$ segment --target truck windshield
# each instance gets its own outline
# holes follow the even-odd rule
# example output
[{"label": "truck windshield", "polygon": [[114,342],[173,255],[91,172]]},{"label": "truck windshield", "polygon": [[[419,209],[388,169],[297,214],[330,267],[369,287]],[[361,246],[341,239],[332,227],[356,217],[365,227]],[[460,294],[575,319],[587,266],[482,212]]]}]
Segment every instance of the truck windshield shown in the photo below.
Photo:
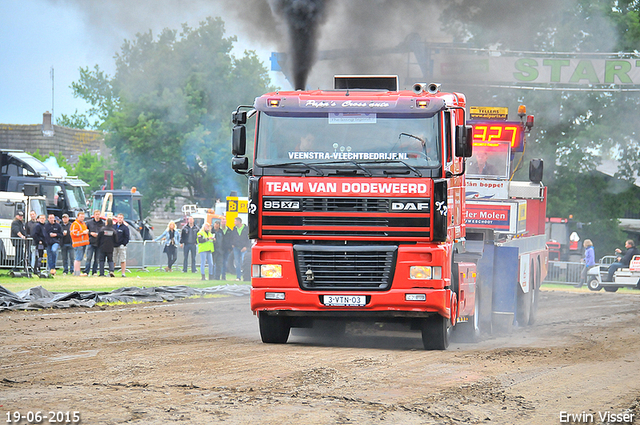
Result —
[{"label": "truck windshield", "polygon": [[40,199],[30,199],[30,210],[31,210],[35,211],[36,215],[45,214],[47,213],[46,204],[44,200]]},{"label": "truck windshield", "polygon": [[82,187],[76,186],[72,186],[66,185],[65,187],[67,195],[68,204],[70,209],[85,209],[87,206],[86,199]]},{"label": "truck windshield", "polygon": [[311,162],[320,166],[322,162],[333,163],[338,161],[374,163],[379,160],[385,167],[409,164],[414,167],[434,167],[440,165],[439,115],[429,116],[414,114],[336,113],[298,114],[268,114],[262,111],[258,124],[256,154],[256,164],[264,166],[276,164]]}]

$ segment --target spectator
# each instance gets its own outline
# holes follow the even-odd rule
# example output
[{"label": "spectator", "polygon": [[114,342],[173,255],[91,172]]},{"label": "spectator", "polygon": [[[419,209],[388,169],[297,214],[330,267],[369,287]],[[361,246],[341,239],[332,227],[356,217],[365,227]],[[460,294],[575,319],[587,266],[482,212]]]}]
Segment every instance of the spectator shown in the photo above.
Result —
[{"label": "spectator", "polygon": [[124,219],[124,214],[118,213],[116,218],[116,222],[113,226],[116,232],[116,241],[113,252],[115,264],[120,264],[122,277],[126,277],[126,260],[127,246],[130,240],[130,232],[127,224]]},{"label": "spectator", "polygon": [[61,225],[56,220],[54,214],[48,214],[48,222],[44,224],[45,238],[47,254],[47,263],[50,274],[55,276],[56,272],[57,254],[61,244],[63,231]]},{"label": "spectator", "polygon": [[89,244],[89,231],[85,222],[85,213],[81,211],[77,213],[76,220],[70,225],[70,232],[72,241],[72,245],[74,248],[74,276],[88,276],[84,273],[81,274],[81,262],[84,256],[86,248]]},{"label": "spectator", "polygon": [[205,221],[201,230],[197,233],[198,247],[198,253],[200,254],[201,268],[201,274],[202,280],[206,280],[205,275],[205,265],[208,265],[209,271],[209,280],[213,280],[213,259],[214,243],[215,237],[213,233],[211,233],[211,227],[209,223]]},{"label": "spectator", "polygon": [[176,229],[176,225],[174,221],[170,221],[165,231],[161,235],[157,237],[154,241],[163,241],[164,247],[163,252],[167,254],[168,266],[164,269],[168,272],[171,272],[173,265],[177,259],[177,247],[180,243],[180,232]]},{"label": "spectator", "polygon": [[584,261],[585,265],[581,273],[581,278],[580,283],[575,287],[580,288],[586,283],[588,270],[595,266],[595,253],[592,241],[589,239],[584,239],[583,246],[585,249],[583,261]]},{"label": "spectator", "polygon": [[65,213],[62,216],[62,222],[60,225],[62,230],[62,234],[60,250],[62,259],[63,275],[67,275],[70,271],[73,264],[72,263],[75,257],[74,252],[70,231],[71,223],[69,219],[69,215]]},{"label": "spectator", "polygon": [[233,251],[232,243],[233,241],[233,236],[232,231],[227,225],[225,216],[221,218],[220,229],[223,235],[221,246],[222,250],[221,261],[221,280],[226,280],[227,268],[229,261],[230,255]]},{"label": "spectator", "polygon": [[[617,261],[611,264],[608,270],[608,280],[609,282],[613,281],[613,276],[616,270],[620,268],[628,268],[631,260],[634,256],[639,254],[638,250],[635,246],[634,240],[628,240],[624,243],[627,250],[623,256],[617,257]],[[615,252],[621,255],[622,251],[620,249],[616,248]]]},{"label": "spectator", "polygon": [[11,231],[10,236],[16,253],[15,256],[15,262],[13,271],[18,271],[19,268],[24,266],[24,261],[27,244],[26,228],[24,222],[24,211],[18,211],[15,216],[15,218],[11,225]]},{"label": "spectator", "polygon": [[[239,281],[242,279],[242,270],[246,253],[251,245],[248,236],[248,227],[242,223],[242,219],[239,217],[235,217],[235,226],[232,232],[233,236],[232,241],[236,271],[236,280]],[[245,270],[245,272],[249,272],[249,270]]]},{"label": "spectator", "polygon": [[[33,232],[35,227],[38,223],[37,218],[37,213],[32,209],[29,213],[30,220],[25,224],[26,230],[26,234],[27,238],[32,238]],[[31,260],[30,262],[32,269],[35,265],[35,246],[32,242],[30,245],[30,256]]]},{"label": "spectator", "polygon": [[196,273],[196,249],[197,235],[199,228],[194,223],[194,218],[189,215],[187,224],[182,229],[180,237],[181,247],[184,247],[184,258],[183,273],[187,272],[189,255],[191,252],[191,269],[192,273]]},{"label": "spectator", "polygon": [[[93,275],[97,274],[98,262],[99,255],[98,250],[99,249],[98,242],[98,234],[105,223],[100,216],[101,211],[96,209],[93,213],[93,218],[86,223],[87,227],[89,230],[89,243],[86,254],[86,262],[84,272],[84,274],[89,275],[90,273]],[[91,262],[93,258],[93,267]]]},{"label": "spectator", "polygon": [[40,214],[37,218],[37,223],[32,229],[32,235],[33,242],[35,249],[35,254],[34,273],[39,274],[42,266],[41,262],[45,251],[47,247],[46,239],[45,234],[45,214]]},{"label": "spectator", "polygon": [[222,269],[223,271],[223,250],[222,245],[224,241],[224,234],[221,228],[221,222],[218,220],[216,220],[213,225],[213,229],[212,233],[215,235],[213,256],[214,264],[214,280],[220,280]]},{"label": "spectator", "polygon": [[97,253],[99,261],[99,270],[100,276],[105,277],[104,271],[105,257],[108,263],[110,277],[115,277],[113,256],[115,244],[117,243],[116,238],[116,230],[115,230],[112,218],[107,218],[106,223],[99,231],[97,237],[98,249]]},{"label": "spectator", "polygon": [[37,215],[35,211],[31,210],[29,213],[30,220],[26,223],[26,236],[28,237],[32,237],[32,232],[35,227],[38,223],[37,219]]}]

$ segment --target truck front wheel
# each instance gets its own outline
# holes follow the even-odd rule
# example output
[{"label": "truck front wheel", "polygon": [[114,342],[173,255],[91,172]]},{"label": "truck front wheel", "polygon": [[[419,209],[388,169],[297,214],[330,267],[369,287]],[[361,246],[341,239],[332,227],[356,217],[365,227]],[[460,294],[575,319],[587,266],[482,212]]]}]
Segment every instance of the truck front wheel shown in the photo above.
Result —
[{"label": "truck front wheel", "polygon": [[283,344],[287,342],[290,332],[290,322],[288,317],[269,315],[261,311],[258,316],[261,338],[263,343],[274,343]]},{"label": "truck front wheel", "polygon": [[448,347],[450,334],[451,333],[450,320],[440,315],[434,315],[423,320],[422,327],[422,339],[423,345],[426,350],[444,350]]}]

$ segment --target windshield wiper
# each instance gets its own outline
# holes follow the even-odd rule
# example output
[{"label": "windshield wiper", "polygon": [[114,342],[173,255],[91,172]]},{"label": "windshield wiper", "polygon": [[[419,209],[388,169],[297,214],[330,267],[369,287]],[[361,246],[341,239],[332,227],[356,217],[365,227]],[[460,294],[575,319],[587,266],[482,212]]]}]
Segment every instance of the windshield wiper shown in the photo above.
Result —
[{"label": "windshield wiper", "polygon": [[[270,164],[262,166],[264,168],[276,168],[301,165],[306,167],[314,171],[320,175],[320,176],[324,176],[325,174],[321,169],[311,164],[303,162],[287,162],[289,163]],[[309,170],[286,170],[285,168],[284,172],[295,173],[300,173],[305,174],[309,172]]]},{"label": "windshield wiper", "polygon": [[315,163],[316,164],[323,164],[321,165],[330,164],[339,164],[348,163],[352,164],[356,167],[364,172],[366,176],[370,177],[373,175],[369,170],[364,167],[358,162],[354,160],[344,160],[340,161],[331,161],[327,162]]},{"label": "windshield wiper", "polygon": [[[372,162],[369,163],[400,163],[402,164],[415,173],[418,177],[422,177],[422,173],[418,169],[414,167],[402,160],[376,160]],[[385,171],[382,171],[386,174],[397,174],[392,171],[383,170]]]}]

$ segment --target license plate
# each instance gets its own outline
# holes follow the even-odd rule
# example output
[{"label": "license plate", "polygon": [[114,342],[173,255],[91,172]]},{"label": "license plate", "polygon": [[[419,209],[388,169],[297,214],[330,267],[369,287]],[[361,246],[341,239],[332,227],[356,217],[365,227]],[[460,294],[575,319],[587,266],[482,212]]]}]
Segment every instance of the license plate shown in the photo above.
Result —
[{"label": "license plate", "polygon": [[323,304],[327,306],[366,306],[366,296],[344,295],[323,295]]}]

